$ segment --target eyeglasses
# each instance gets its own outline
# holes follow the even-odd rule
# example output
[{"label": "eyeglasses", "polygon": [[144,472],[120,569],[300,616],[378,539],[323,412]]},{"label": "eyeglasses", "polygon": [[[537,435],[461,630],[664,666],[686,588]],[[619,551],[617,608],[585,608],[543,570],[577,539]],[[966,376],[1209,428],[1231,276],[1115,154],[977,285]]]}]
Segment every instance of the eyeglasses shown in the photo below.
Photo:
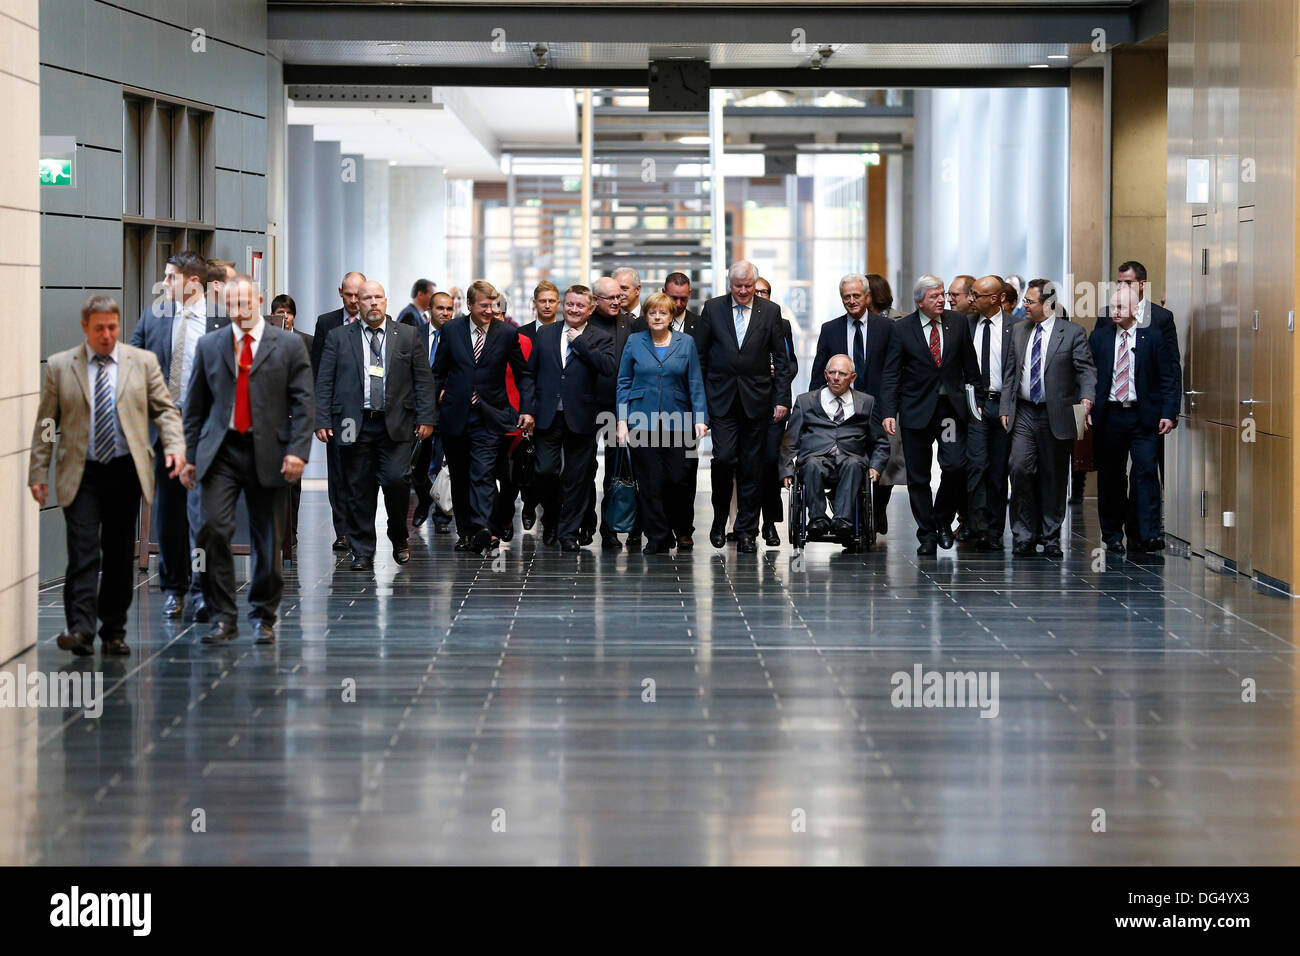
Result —
[{"label": "eyeglasses", "polygon": [[596,295],[595,298],[601,300],[606,300],[606,301],[619,299],[621,297],[618,295]]}]

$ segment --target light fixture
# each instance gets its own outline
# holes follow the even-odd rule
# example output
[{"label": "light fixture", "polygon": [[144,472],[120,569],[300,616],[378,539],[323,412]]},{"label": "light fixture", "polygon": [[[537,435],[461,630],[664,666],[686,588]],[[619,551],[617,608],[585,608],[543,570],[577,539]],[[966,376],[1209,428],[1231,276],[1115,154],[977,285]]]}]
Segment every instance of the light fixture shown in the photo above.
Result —
[{"label": "light fixture", "polygon": [[1067,54],[1051,54],[1046,58],[1050,59],[1054,59],[1069,60],[1069,55]]},{"label": "light fixture", "polygon": [[1044,63],[1038,64],[1030,64],[1027,68],[1033,69],[1044,68],[1048,68],[1048,64]]},{"label": "light fixture", "polygon": [[710,137],[706,136],[688,136],[680,136],[677,141],[684,145],[708,145],[711,141]]}]

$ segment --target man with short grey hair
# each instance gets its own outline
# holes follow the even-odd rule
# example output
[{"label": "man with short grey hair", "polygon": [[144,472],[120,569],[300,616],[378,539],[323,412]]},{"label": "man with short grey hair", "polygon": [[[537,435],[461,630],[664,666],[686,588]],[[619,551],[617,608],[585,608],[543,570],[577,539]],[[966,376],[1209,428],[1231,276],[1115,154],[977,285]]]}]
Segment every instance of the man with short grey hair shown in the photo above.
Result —
[{"label": "man with short grey hair", "polygon": [[641,280],[638,272],[630,267],[620,267],[612,271],[611,276],[618,285],[620,290],[620,304],[623,311],[635,316],[637,315],[640,307],[640,298]]}]

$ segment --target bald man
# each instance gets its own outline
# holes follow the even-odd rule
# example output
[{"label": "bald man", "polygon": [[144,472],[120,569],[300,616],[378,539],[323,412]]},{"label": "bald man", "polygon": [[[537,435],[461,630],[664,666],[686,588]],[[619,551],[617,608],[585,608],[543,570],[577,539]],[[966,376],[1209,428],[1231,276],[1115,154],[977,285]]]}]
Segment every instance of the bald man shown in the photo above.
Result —
[{"label": "bald man", "polygon": [[980,381],[976,388],[976,399],[983,418],[970,424],[967,435],[967,519],[974,548],[983,551],[1001,551],[1003,546],[1009,485],[1008,463],[1011,438],[1001,425],[1000,410],[1003,357],[1010,354],[1013,319],[1004,310],[1006,285],[1000,277],[992,275],[980,278],[972,285],[972,300],[976,310],[969,320],[980,372]]}]

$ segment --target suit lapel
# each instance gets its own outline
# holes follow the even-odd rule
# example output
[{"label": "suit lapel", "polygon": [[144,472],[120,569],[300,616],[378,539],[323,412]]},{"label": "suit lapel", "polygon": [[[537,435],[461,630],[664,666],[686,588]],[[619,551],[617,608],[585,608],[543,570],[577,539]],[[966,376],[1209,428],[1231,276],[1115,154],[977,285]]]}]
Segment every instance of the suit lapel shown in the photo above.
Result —
[{"label": "suit lapel", "polygon": [[1064,340],[1066,329],[1066,321],[1058,316],[1055,321],[1050,343],[1046,343],[1045,354],[1043,360],[1044,374],[1048,364]]},{"label": "suit lapel", "polygon": [[813,399],[809,413],[818,416],[824,421],[833,423],[833,421],[827,414],[822,402],[821,392],[819,388],[817,392],[813,393]]},{"label": "suit lapel", "polygon": [[232,330],[228,335],[224,336],[224,340],[219,351],[232,378],[237,378],[235,351],[236,345],[234,334]]},{"label": "suit lapel", "polygon": [[74,374],[82,390],[87,402],[87,408],[91,402],[91,394],[89,384],[88,370],[84,347],[79,347],[74,354],[73,361]]},{"label": "suit lapel", "polygon": [[136,364],[134,358],[126,350],[119,347],[119,364],[116,387],[115,402],[120,408],[122,398],[130,384],[129,380],[136,370]]},{"label": "suit lapel", "polygon": [[263,330],[262,339],[258,346],[249,372],[250,376],[263,364],[266,358],[276,348],[276,338],[270,335],[270,327],[264,325]]}]

